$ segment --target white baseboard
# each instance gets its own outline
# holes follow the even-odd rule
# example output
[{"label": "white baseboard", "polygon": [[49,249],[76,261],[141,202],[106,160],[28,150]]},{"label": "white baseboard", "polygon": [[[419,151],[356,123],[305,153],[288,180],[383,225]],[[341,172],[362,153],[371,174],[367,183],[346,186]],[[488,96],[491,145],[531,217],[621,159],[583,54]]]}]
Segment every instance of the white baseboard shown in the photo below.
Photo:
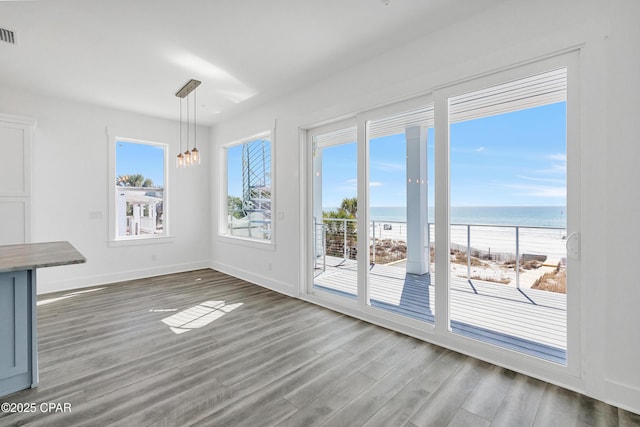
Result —
[{"label": "white baseboard", "polygon": [[224,273],[241,279],[246,281],[266,288],[293,297],[298,297],[298,290],[297,286],[292,286],[289,284],[275,280],[269,277],[257,274],[222,263],[214,262],[209,263],[209,267]]},{"label": "white baseboard", "polygon": [[150,277],[194,270],[206,268],[210,268],[210,260],[202,260],[202,261],[179,264],[135,270],[121,271],[114,273],[94,275],[53,281],[37,280],[37,293],[40,294],[77,289],[82,288],[100,285],[107,285],[112,283]]},{"label": "white baseboard", "polygon": [[617,406],[628,411],[640,414],[640,387],[627,384],[618,381],[607,379],[605,379],[606,389],[605,396],[595,396],[598,398],[612,405]]}]

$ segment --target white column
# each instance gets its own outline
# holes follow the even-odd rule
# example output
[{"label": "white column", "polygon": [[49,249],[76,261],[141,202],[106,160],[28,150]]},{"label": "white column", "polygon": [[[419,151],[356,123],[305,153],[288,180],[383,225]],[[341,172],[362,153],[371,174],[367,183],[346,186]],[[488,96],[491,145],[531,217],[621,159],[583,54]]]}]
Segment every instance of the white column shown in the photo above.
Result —
[{"label": "white column", "polygon": [[428,225],[427,170],[427,129],[419,126],[406,128],[405,134],[406,140],[407,162],[407,260],[406,273],[423,274],[429,272],[429,246],[427,229]]},{"label": "white column", "polygon": [[141,205],[137,204],[134,204],[133,207],[133,221],[132,219],[130,234],[133,235],[140,235],[141,223]]},{"label": "white column", "polygon": [[[116,189],[116,193],[117,219],[117,225],[116,223],[117,230],[117,237],[126,236],[127,219],[126,198],[126,192]],[[112,238],[116,237],[116,236],[112,236]]]}]

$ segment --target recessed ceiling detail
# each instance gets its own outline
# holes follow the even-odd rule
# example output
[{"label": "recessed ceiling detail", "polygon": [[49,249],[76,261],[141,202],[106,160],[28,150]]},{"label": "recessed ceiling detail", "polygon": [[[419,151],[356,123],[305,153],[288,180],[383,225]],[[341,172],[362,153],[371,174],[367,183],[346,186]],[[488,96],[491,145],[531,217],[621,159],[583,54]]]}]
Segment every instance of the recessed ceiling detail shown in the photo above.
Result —
[{"label": "recessed ceiling detail", "polygon": [[14,32],[10,30],[2,28],[0,28],[0,41],[5,42],[12,44],[16,44],[16,40]]}]

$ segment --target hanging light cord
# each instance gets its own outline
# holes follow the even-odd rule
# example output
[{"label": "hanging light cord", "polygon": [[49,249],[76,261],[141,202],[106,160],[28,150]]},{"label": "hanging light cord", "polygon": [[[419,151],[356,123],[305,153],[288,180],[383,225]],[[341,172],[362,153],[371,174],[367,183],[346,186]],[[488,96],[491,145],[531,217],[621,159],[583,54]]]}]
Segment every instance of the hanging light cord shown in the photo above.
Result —
[{"label": "hanging light cord", "polygon": [[194,148],[197,148],[197,140],[196,136],[197,126],[196,118],[197,104],[196,99],[197,101],[196,95],[197,97],[197,89],[193,91],[194,99],[194,109],[193,113],[194,119]]},{"label": "hanging light cord", "polygon": [[188,98],[186,103],[187,121],[187,150],[189,150],[189,140],[190,142],[189,133],[190,129],[189,124],[189,105]]},{"label": "hanging light cord", "polygon": [[182,98],[180,98],[180,142],[180,150],[179,154],[183,153],[182,152],[182,146],[183,120],[183,113]]}]

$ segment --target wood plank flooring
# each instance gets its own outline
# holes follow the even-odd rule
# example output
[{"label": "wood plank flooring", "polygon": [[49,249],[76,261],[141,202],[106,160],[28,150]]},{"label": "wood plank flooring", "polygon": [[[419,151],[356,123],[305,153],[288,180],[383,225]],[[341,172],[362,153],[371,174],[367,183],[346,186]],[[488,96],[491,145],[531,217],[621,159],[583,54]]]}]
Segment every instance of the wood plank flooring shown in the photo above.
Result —
[{"label": "wood plank flooring", "polygon": [[[274,292],[212,270],[201,270],[41,296],[39,302],[40,387],[0,398],[0,402],[35,403],[38,411],[26,413],[0,413],[0,426],[189,426],[491,426],[640,426],[639,416],[581,395]],[[70,403],[71,412],[42,412],[41,403]]]}]

